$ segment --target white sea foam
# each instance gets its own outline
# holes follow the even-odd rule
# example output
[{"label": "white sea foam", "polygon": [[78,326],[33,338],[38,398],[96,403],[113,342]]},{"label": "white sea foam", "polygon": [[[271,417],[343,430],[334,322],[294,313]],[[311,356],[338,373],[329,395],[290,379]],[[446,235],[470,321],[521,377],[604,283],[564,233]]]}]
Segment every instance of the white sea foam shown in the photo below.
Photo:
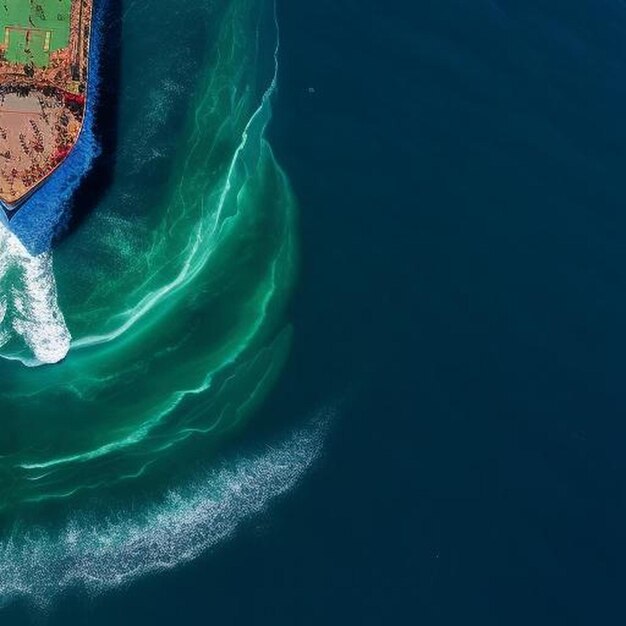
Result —
[{"label": "white sea foam", "polygon": [[[53,271],[52,254],[48,252],[38,255],[31,255],[15,236],[0,222],[0,348],[14,339],[19,340],[26,350],[28,357],[21,357],[25,364],[32,365],[58,362],[65,357],[70,347],[71,337],[58,304],[55,278]],[[8,354],[9,358],[15,358],[16,354]]]},{"label": "white sea foam", "polygon": [[0,603],[4,604],[21,597],[43,606],[61,592],[71,588],[79,588],[92,593],[100,592],[149,574],[167,571],[193,559],[230,537],[242,522],[265,510],[272,500],[293,488],[315,461],[321,452],[331,415],[328,409],[306,426],[257,454],[246,458],[235,458],[183,488],[170,491],[160,502],[148,506],[143,510],[134,507],[105,519],[84,514],[71,520],[59,533],[29,530],[27,535],[16,529],[13,537],[0,542]]}]

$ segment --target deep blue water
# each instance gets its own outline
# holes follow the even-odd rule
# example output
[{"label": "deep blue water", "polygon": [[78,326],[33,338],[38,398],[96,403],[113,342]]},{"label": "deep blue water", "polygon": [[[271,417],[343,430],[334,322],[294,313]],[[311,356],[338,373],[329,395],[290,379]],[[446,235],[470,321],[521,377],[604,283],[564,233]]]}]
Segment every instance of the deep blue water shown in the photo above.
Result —
[{"label": "deep blue water", "polygon": [[[293,307],[296,343],[284,377],[264,409],[267,424],[296,419],[332,402],[340,406],[322,462],[303,484],[224,547],[174,574],[147,579],[126,590],[93,600],[66,598],[49,619],[52,624],[482,624],[620,624],[626,619],[622,598],[626,576],[626,400],[624,396],[626,329],[626,6],[616,0],[518,1],[415,0],[403,3],[348,0],[279,1],[282,41],[280,89],[270,138],[300,200],[303,266]],[[16,607],[6,623],[21,623],[22,613]]]}]

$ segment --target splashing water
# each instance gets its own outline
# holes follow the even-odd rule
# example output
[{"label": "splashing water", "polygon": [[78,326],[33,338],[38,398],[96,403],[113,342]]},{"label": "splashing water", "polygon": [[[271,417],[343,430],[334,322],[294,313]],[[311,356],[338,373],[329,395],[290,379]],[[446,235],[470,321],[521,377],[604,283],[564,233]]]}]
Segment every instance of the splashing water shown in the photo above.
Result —
[{"label": "splashing water", "polygon": [[[295,204],[287,181],[265,137],[278,70],[277,20],[272,6],[262,0],[190,1],[172,11],[170,2],[156,0],[152,3],[124,2],[124,41],[113,183],[79,229],[55,250],[53,263],[51,254],[27,249],[5,229],[0,230],[0,400],[0,543],[4,555],[0,572],[0,600],[22,593],[39,597],[51,593],[44,570],[55,571],[55,589],[76,583],[80,564],[96,588],[106,588],[144,572],[177,565],[232,531],[238,519],[259,509],[272,497],[290,486],[316,456],[321,435],[296,435],[275,453],[240,460],[230,470],[198,470],[220,454],[222,442],[243,425],[271,388],[288,354],[291,332],[285,313],[296,267]],[[134,510],[96,524],[92,522],[94,496],[100,504],[133,498]],[[163,40],[161,23],[181,37]],[[42,189],[40,202],[48,202],[54,186]],[[55,366],[28,368],[22,366],[58,362]],[[68,175],[76,184],[77,172],[71,167]],[[137,506],[137,492],[144,494],[144,504]],[[86,152],[97,150],[89,140]]]},{"label": "splashing water", "polygon": [[0,544],[0,606],[16,598],[25,597],[44,607],[58,594],[72,587],[97,592],[132,581],[141,575],[166,571],[195,558],[233,534],[240,523],[264,510],[271,501],[293,488],[319,456],[330,414],[324,411],[307,425],[262,452],[243,458],[234,459],[190,483],[172,490],[130,518],[124,513],[109,513],[106,517],[82,516],[71,517],[63,527],[51,531],[38,528],[17,532]]},{"label": "splashing water", "polygon": [[[6,349],[7,344],[18,345],[13,351],[5,352],[5,356],[12,355],[26,363],[56,363],[62,360],[69,351],[71,338],[62,313],[57,303],[56,283],[52,267],[52,253],[44,253],[34,256],[30,254],[19,240],[5,227],[0,224],[0,347]],[[30,352],[32,359],[27,358]]]}]

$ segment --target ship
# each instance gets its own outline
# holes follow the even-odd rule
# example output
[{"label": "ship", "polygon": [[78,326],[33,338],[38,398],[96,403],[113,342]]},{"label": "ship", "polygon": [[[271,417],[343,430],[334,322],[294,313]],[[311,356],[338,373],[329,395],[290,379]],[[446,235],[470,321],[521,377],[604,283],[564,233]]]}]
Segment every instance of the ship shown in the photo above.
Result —
[{"label": "ship", "polygon": [[8,218],[34,194],[66,159],[78,141],[86,114],[90,42],[93,14],[93,0],[0,0],[0,203]]}]

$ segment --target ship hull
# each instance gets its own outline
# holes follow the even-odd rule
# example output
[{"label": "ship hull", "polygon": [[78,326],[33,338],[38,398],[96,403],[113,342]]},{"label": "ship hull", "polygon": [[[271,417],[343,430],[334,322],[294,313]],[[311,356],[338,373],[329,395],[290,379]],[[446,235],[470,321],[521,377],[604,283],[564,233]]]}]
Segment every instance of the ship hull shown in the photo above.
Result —
[{"label": "ship hull", "polygon": [[0,200],[0,207],[4,212],[9,221],[17,210],[21,208],[33,195],[40,187],[44,185],[48,177],[46,177],[35,187],[29,191],[24,195],[16,201],[12,203],[7,202],[3,200]]}]

